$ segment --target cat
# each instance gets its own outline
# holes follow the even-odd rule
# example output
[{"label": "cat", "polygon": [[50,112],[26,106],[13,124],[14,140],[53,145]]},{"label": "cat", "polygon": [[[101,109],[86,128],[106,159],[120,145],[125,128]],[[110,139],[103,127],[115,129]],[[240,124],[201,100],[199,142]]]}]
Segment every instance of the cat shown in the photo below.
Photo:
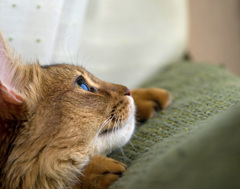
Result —
[{"label": "cat", "polygon": [[0,189],[7,189],[32,189],[88,188],[108,188],[126,170],[126,166],[122,163],[105,156],[113,150],[122,146],[128,142],[134,132],[136,120],[135,113],[139,122],[143,121],[153,116],[155,111],[166,108],[170,103],[170,95],[166,90],[155,88],[130,90],[124,86],[101,81],[83,68],[73,65],[65,64],[42,66],[37,62],[32,64],[23,64],[21,57],[11,50],[0,32],[0,139],[1,143],[0,152]]}]

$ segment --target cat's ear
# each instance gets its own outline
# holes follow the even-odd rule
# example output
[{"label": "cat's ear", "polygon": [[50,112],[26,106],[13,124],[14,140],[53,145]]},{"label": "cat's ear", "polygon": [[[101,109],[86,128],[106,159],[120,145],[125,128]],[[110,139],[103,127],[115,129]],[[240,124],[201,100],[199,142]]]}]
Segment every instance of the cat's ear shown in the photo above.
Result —
[{"label": "cat's ear", "polygon": [[20,58],[15,58],[14,53],[10,52],[9,48],[6,43],[0,31],[0,97],[3,101],[11,104],[18,105],[22,103],[23,102],[23,98],[19,92],[19,89],[17,85],[21,79],[21,75],[22,65]]}]

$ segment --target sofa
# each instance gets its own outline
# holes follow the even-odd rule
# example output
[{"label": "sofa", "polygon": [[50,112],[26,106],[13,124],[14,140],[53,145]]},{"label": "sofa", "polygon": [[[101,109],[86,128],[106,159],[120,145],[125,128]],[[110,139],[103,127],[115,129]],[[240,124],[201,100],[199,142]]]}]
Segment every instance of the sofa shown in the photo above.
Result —
[{"label": "sofa", "polygon": [[156,189],[161,188],[168,189],[199,189],[240,188],[240,82],[240,78],[230,73],[222,66],[218,66],[205,63],[199,63],[188,61],[182,61],[170,65],[163,70],[158,71],[153,77],[140,86],[143,87],[158,87],[166,89],[171,93],[173,102],[172,105],[144,123],[138,125],[134,134],[130,142],[121,149],[115,151],[109,156],[126,164],[128,168],[121,178],[110,187],[112,189]]}]

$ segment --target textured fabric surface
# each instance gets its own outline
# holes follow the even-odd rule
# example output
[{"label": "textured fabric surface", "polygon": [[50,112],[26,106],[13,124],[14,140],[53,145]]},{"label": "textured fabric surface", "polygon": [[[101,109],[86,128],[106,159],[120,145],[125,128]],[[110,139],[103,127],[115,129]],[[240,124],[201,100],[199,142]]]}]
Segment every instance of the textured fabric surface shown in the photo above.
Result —
[{"label": "textured fabric surface", "polygon": [[[144,124],[137,128],[135,135],[130,142],[130,143],[125,146],[122,151],[117,151],[110,155],[112,157],[127,164],[129,167],[127,171],[124,175],[112,188],[124,188],[136,178],[141,178],[140,175],[144,173],[146,177],[152,166],[152,162],[155,156],[160,157],[164,155],[168,151],[182,141],[198,132],[198,127],[203,125],[207,127],[209,124],[201,124],[207,120],[215,118],[218,114],[225,111],[234,104],[238,102],[240,98],[240,79],[236,76],[232,75],[222,68],[206,64],[198,64],[187,62],[182,62],[167,67],[163,72],[157,73],[155,77],[154,77],[143,85],[145,87],[152,87],[150,86],[164,88],[170,91],[172,95],[173,103],[171,107],[159,113],[153,118],[149,120]],[[160,169],[160,167],[156,167],[156,169]]]},{"label": "textured fabric surface", "polygon": [[[235,189],[240,189],[240,182],[239,178],[240,172],[240,125],[240,105],[238,105],[225,114],[219,116],[216,120],[199,124],[190,132],[192,135],[175,146],[166,151],[166,153],[162,154],[161,153],[162,144],[157,142],[151,149],[151,153],[148,153],[140,158],[136,163],[131,166],[130,170],[116,186],[116,188],[133,189],[135,188],[140,189],[157,189],[161,188],[168,189],[218,189],[224,189],[228,188]],[[179,136],[173,136],[174,140],[179,140]],[[167,143],[169,141],[164,141],[163,143]]]}]

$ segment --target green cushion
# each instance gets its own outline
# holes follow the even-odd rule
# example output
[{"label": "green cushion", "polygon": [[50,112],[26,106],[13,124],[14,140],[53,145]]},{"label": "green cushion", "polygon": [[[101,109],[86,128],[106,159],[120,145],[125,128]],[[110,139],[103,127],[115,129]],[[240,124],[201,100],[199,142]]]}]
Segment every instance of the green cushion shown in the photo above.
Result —
[{"label": "green cushion", "polygon": [[[223,68],[208,64],[200,64],[188,62],[183,62],[168,66],[165,70],[158,73],[150,80],[143,85],[145,87],[159,87],[169,90],[172,95],[173,103],[171,107],[161,112],[155,117],[149,120],[138,128],[130,142],[122,150],[116,151],[109,156],[113,158],[128,164],[128,169],[121,179],[114,184],[111,188],[157,188],[161,186],[161,188],[168,188],[166,184],[173,183],[177,184],[182,183],[191,183],[196,184],[196,179],[191,172],[186,173],[189,177],[184,180],[181,176],[185,171],[184,164],[188,171],[190,166],[187,167],[187,158],[181,159],[181,151],[175,149],[179,145],[188,152],[196,148],[196,152],[201,151],[197,154],[204,154],[203,150],[194,139],[198,137],[198,133],[201,127],[213,127],[208,122],[216,117],[219,113],[224,112],[239,101],[240,97],[240,79],[227,71]],[[174,172],[175,168],[178,164],[178,160],[186,163],[177,167],[178,173]],[[188,146],[186,142],[190,137],[194,145]],[[200,169],[203,162],[196,162]],[[168,159],[174,163],[167,163]],[[173,180],[176,175],[179,179]],[[207,157],[201,160],[207,161]],[[170,188],[177,186],[172,184]],[[176,154],[173,159],[171,155]],[[169,170],[167,175],[165,170]],[[183,185],[185,189],[188,185]],[[198,172],[197,168],[193,171]],[[190,188],[194,186],[189,184]],[[214,130],[209,133],[213,134]],[[207,148],[208,143],[205,142]]]}]

